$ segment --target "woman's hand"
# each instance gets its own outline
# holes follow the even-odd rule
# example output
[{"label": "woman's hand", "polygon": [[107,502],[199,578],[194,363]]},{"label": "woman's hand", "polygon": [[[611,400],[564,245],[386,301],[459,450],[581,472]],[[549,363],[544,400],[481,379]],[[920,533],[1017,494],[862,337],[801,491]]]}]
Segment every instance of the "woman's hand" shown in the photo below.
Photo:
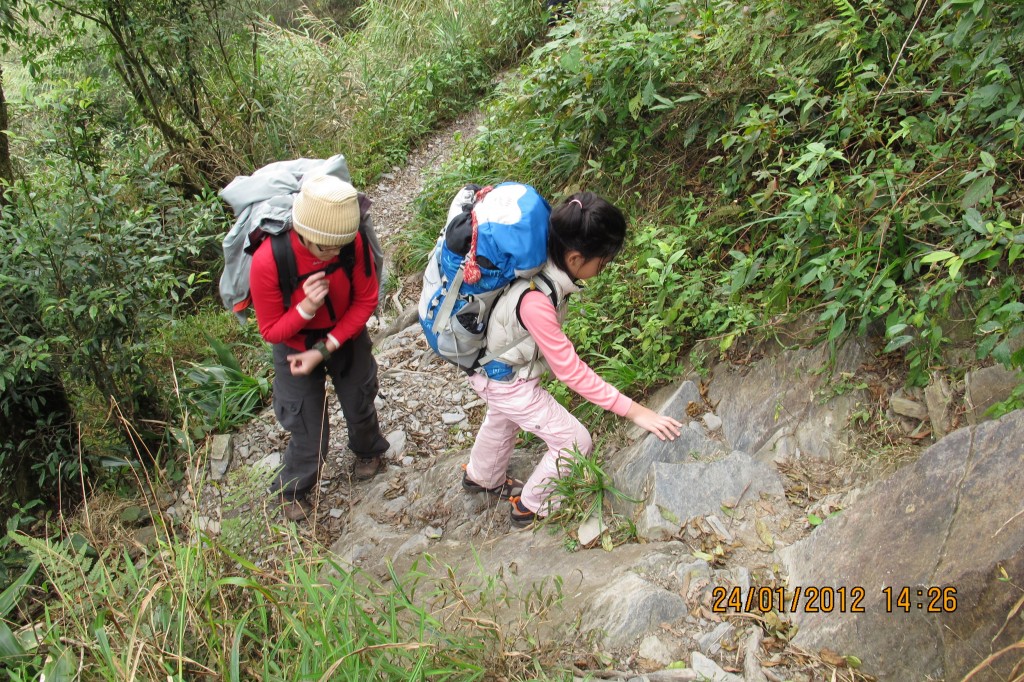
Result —
[{"label": "woman's hand", "polygon": [[303,290],[305,294],[305,298],[301,303],[307,315],[314,315],[324,303],[329,291],[329,284],[324,271],[320,271],[313,274],[303,281]]},{"label": "woman's hand", "polygon": [[317,349],[312,349],[300,353],[288,355],[287,357],[292,375],[309,375],[313,370],[323,359],[323,355]]},{"label": "woman's hand", "polygon": [[661,440],[672,440],[680,434],[681,423],[673,418],[659,414],[635,401],[625,416],[638,426],[654,434]]}]

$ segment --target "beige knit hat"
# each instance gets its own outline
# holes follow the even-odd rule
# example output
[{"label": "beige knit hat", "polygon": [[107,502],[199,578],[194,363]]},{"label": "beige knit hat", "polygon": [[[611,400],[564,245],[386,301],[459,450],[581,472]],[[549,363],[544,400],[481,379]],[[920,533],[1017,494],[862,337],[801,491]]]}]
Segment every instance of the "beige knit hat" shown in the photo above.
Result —
[{"label": "beige knit hat", "polygon": [[297,233],[311,243],[324,246],[345,246],[354,240],[360,223],[360,212],[357,192],[352,185],[332,175],[317,175],[305,179],[299,193],[294,202],[292,216],[293,227]]}]

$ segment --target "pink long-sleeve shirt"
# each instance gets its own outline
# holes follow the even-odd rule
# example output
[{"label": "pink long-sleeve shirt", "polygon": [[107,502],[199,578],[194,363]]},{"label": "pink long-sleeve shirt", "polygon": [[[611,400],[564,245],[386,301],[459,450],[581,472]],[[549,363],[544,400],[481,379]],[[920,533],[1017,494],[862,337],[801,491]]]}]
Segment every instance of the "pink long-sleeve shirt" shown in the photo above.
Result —
[{"label": "pink long-sleeve shirt", "polygon": [[556,310],[549,297],[540,291],[530,291],[522,297],[519,311],[520,319],[532,337],[555,377],[588,401],[619,416],[625,416],[634,402],[599,376],[579,357],[572,343],[561,329]]}]

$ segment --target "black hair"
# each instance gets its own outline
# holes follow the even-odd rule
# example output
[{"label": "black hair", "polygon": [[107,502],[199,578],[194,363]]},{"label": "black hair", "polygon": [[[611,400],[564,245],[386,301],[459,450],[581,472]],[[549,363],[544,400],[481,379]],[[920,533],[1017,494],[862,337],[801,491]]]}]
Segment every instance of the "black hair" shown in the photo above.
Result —
[{"label": "black hair", "polygon": [[586,261],[597,257],[604,263],[611,261],[623,247],[627,228],[626,218],[621,210],[603,198],[591,192],[580,192],[571,196],[551,214],[548,241],[548,256],[559,268],[565,271],[567,254],[571,251],[578,251]]}]

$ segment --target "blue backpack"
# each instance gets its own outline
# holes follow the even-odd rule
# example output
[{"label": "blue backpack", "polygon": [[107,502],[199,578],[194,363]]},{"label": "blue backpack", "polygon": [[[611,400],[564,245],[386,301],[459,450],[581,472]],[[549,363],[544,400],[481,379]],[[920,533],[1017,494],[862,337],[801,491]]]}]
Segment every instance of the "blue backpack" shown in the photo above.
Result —
[{"label": "blue backpack", "polygon": [[470,372],[510,349],[493,349],[486,354],[486,335],[487,323],[495,302],[516,278],[530,278],[539,272],[547,260],[547,238],[551,209],[546,200],[531,186],[507,181],[492,188],[468,185],[457,194],[451,205],[446,226],[439,236],[424,273],[424,282],[418,309],[419,320],[430,347],[441,357]]}]

